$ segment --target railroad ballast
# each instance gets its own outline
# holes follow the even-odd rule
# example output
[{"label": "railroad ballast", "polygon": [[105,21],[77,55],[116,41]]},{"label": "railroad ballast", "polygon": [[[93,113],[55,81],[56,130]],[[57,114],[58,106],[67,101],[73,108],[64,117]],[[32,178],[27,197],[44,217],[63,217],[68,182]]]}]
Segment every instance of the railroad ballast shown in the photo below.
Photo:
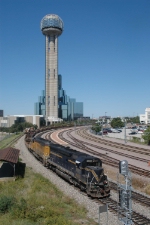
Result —
[{"label": "railroad ballast", "polygon": [[86,192],[88,196],[99,198],[104,197],[108,197],[110,194],[110,189],[107,177],[104,173],[104,169],[102,167],[102,161],[98,158],[76,150],[56,144],[52,143],[52,142],[42,138],[38,134],[38,137],[34,136],[30,139],[28,134],[25,139],[26,146],[39,160],[43,162],[43,165],[47,167],[55,172],[66,180],[78,187],[82,190]]}]

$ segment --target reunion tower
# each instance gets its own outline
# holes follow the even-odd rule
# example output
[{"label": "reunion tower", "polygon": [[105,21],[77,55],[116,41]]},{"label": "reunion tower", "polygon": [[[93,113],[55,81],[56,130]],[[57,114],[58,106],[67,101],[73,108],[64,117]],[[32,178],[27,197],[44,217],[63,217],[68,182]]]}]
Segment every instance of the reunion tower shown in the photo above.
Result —
[{"label": "reunion tower", "polygon": [[42,32],[45,36],[45,87],[45,110],[46,122],[52,118],[58,118],[58,37],[63,31],[63,22],[61,18],[57,15],[53,14],[49,14],[45,16],[42,18],[40,26]]}]

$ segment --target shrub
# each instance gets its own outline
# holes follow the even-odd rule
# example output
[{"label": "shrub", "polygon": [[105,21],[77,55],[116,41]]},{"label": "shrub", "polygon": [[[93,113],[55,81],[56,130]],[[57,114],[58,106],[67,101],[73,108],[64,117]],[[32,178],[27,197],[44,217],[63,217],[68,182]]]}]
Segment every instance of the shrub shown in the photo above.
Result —
[{"label": "shrub", "polygon": [[145,132],[144,130],[144,132],[142,136],[142,137],[147,145],[150,145],[150,127],[149,126]]},{"label": "shrub", "polygon": [[27,204],[25,199],[21,198],[19,203],[16,203],[13,208],[12,211],[12,217],[17,219],[18,218],[22,218],[22,219],[26,217]]},{"label": "shrub", "polygon": [[16,201],[14,197],[11,197],[4,196],[0,197],[0,213],[3,214],[8,212],[15,203],[15,201]]},{"label": "shrub", "polygon": [[70,221],[66,219],[61,216],[56,216],[58,217],[49,217],[45,219],[45,223],[48,225],[53,225],[51,224],[55,225],[59,225],[57,224],[62,225],[70,225],[73,223],[71,222]]},{"label": "shrub", "polygon": [[140,138],[136,137],[132,137],[133,142],[140,143],[140,141],[141,143]]}]

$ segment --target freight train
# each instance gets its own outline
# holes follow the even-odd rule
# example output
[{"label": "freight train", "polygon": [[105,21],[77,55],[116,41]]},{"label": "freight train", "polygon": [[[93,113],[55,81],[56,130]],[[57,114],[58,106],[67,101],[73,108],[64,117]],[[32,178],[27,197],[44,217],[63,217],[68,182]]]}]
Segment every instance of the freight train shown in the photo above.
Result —
[{"label": "freight train", "polygon": [[43,165],[52,170],[57,174],[74,185],[80,188],[80,190],[85,191],[88,196],[95,198],[109,197],[110,193],[110,189],[109,184],[107,177],[104,173],[104,169],[102,167],[102,161],[98,158],[79,151],[73,149],[69,147],[65,147],[61,145],[52,143],[51,141],[44,139],[39,135],[37,136],[33,135],[30,139],[28,134],[25,139],[25,142],[28,149],[35,157],[42,161]]}]

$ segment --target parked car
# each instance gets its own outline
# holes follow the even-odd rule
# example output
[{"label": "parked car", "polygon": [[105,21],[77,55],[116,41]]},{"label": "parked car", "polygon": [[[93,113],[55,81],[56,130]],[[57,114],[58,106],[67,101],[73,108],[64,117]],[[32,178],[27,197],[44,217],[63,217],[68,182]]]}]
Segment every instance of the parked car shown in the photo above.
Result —
[{"label": "parked car", "polygon": [[[103,130],[103,135],[107,135],[109,133],[107,131]],[[101,135],[102,135],[102,131],[101,131],[96,134]]]},{"label": "parked car", "polygon": [[112,133],[112,130],[110,129],[107,130],[108,133]]},{"label": "parked car", "polygon": [[131,132],[135,132],[138,133],[138,129],[131,129]]},{"label": "parked car", "polygon": [[137,129],[137,126],[133,126],[132,129]]},{"label": "parked car", "polygon": [[130,131],[132,132],[128,134],[130,135],[134,135],[138,133],[134,131]]},{"label": "parked car", "polygon": [[143,134],[143,132],[144,131],[140,130],[139,129],[138,134]]},{"label": "parked car", "polygon": [[115,128],[120,132],[121,132],[123,131],[119,128]]},{"label": "parked car", "polygon": [[109,133],[105,130],[103,130],[103,134],[107,134]]},{"label": "parked car", "polygon": [[111,128],[103,128],[103,131],[106,131],[108,133],[112,133]]},{"label": "parked car", "polygon": [[111,129],[112,133],[119,133],[121,132],[116,129]]}]

